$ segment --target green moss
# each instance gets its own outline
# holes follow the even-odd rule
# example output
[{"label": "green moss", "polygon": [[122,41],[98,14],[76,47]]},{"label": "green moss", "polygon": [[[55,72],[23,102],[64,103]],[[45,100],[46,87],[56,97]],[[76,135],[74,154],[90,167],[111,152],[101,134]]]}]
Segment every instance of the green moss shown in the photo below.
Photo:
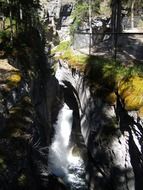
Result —
[{"label": "green moss", "polygon": [[110,104],[115,104],[116,100],[116,96],[114,92],[117,91],[121,97],[124,103],[127,110],[138,110],[143,104],[143,68],[141,64],[135,63],[131,63],[124,65],[111,59],[107,59],[102,57],[90,56],[87,61],[87,63],[85,69],[85,73],[87,80],[89,83],[89,85],[92,84],[92,89],[94,89],[94,93],[98,96],[102,97],[104,100]]},{"label": "green moss", "polygon": [[77,68],[75,69],[81,70],[83,71],[85,66],[87,62],[88,56],[84,54],[77,54],[70,48],[68,49],[59,55],[58,58],[63,59],[61,60],[66,60],[68,63],[72,68]]},{"label": "green moss", "polygon": [[68,60],[71,65],[86,64],[87,58],[87,56],[83,54],[77,54],[79,55],[73,54],[75,53],[71,50],[67,51],[66,50],[65,54],[63,54],[62,58],[67,60],[67,62]]},{"label": "green moss", "polygon": [[60,43],[60,44],[54,48],[53,47],[52,53],[58,52],[62,52],[65,51],[70,48],[71,43],[69,42],[71,41],[63,41],[61,42]]},{"label": "green moss", "polygon": [[118,61],[116,61],[112,59],[108,59],[103,57],[95,56],[90,56],[82,54],[77,54],[70,48],[66,50],[58,57],[60,58],[67,61],[72,68],[80,69],[84,70],[87,82],[89,83],[89,86],[92,86],[92,89],[96,95],[102,98],[108,103],[112,105],[116,104],[116,98],[115,91],[118,91],[118,93],[123,101],[127,110],[136,110],[140,109],[141,106],[143,106],[143,67],[140,63],[136,62],[130,62],[123,65],[123,64]]},{"label": "green moss", "polygon": [[14,72],[10,72],[6,78],[6,83],[7,85],[10,89],[14,87],[18,86],[22,79],[22,76],[20,72],[18,71],[12,71]]},{"label": "green moss", "polygon": [[80,70],[81,65],[83,65],[87,63],[87,60],[88,56],[84,54],[78,53],[78,54],[73,51],[71,46],[71,42],[69,41],[63,41],[51,51],[53,52],[51,53],[57,53],[56,58],[56,59],[60,59],[59,58],[63,60],[66,60],[70,66],[71,65],[73,67],[78,67]]},{"label": "green moss", "polygon": [[143,105],[143,77],[137,76],[131,76],[131,77],[124,79],[121,81],[118,89],[118,92],[122,99],[125,105],[126,110],[139,110]]},{"label": "green moss", "polygon": [[21,80],[21,74],[17,72],[13,73],[9,76],[8,76],[7,80],[12,83],[19,83]]},{"label": "green moss", "polygon": [[115,60],[110,59],[106,59],[102,57],[92,56],[91,56],[87,59],[87,63],[85,69],[85,74],[87,77],[90,84],[91,80],[93,82],[97,85],[103,87],[104,89],[113,90],[115,87],[116,82],[116,78],[117,66],[119,63],[114,61]]}]

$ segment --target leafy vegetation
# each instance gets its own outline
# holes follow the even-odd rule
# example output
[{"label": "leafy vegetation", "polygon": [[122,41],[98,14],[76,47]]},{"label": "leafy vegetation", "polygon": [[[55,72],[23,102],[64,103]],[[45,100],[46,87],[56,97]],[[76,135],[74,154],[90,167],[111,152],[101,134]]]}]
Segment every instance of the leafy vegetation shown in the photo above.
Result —
[{"label": "leafy vegetation", "polygon": [[53,47],[52,53],[59,52],[67,51],[70,47],[71,43],[70,41],[62,41],[62,43],[61,41],[59,45],[57,45],[54,49]]},{"label": "leafy vegetation", "polygon": [[[101,8],[102,10],[100,10],[100,6],[102,2],[98,0],[94,1],[89,1],[91,2],[87,1],[86,1],[81,0],[77,1],[74,7],[74,11],[73,9],[71,17],[74,19],[74,23],[70,26],[70,32],[72,36],[74,32],[77,31],[78,28],[84,24],[84,22],[88,23],[89,25],[89,17],[91,16],[94,17],[98,15],[103,12],[103,7]],[[106,10],[105,11],[105,6],[104,9],[104,14]],[[109,12],[109,9],[107,9],[107,12]],[[90,16],[90,11],[91,11],[91,15]]]},{"label": "leafy vegetation", "polygon": [[71,35],[75,32],[82,23],[84,21],[88,21],[88,11],[89,7],[88,2],[86,2],[78,1],[75,5],[74,9],[71,16],[74,20],[75,19],[73,24],[71,25],[70,30]]},{"label": "leafy vegetation", "polygon": [[[56,49],[57,52],[60,52],[58,56],[58,59],[66,60],[71,67],[85,72],[85,76],[88,80],[91,87],[95,89],[97,95],[101,96],[102,95],[105,100],[110,104],[114,104],[116,100],[116,96],[115,92],[119,90],[120,92],[122,88],[126,89],[126,84],[122,85],[125,87],[121,87],[121,81],[131,80],[130,79],[130,78],[134,81],[133,84],[135,91],[140,94],[142,93],[142,88],[138,89],[137,88],[142,85],[143,72],[143,68],[141,64],[135,63],[128,63],[123,64],[118,61],[116,61],[113,59],[109,59],[97,56],[91,56],[77,53],[69,46],[69,42],[62,42]],[[132,105],[130,104],[132,103],[127,103],[130,101],[125,100],[127,101],[122,100],[126,103],[126,109],[135,109],[135,105],[129,108],[128,104]],[[124,97],[123,93],[119,92],[122,98]],[[127,85],[132,86],[131,82],[130,81]],[[142,80],[137,80],[139,78]],[[130,90],[133,91],[133,89]],[[139,104],[142,105],[142,103]]]},{"label": "leafy vegetation", "polygon": [[93,92],[98,96],[102,97],[102,98],[110,104],[114,104],[116,100],[116,93],[118,92],[122,100],[125,105],[125,109],[130,110],[136,110],[140,109],[143,105],[143,96],[142,98],[143,90],[143,68],[141,64],[135,63],[130,67],[126,66],[128,65],[124,65],[111,59],[107,59],[100,57],[90,56],[87,62],[87,64],[85,70],[86,79],[90,86],[92,91]]},{"label": "leafy vegetation", "polygon": [[10,1],[4,0],[1,2],[0,3],[1,17],[2,19],[0,21],[0,50],[2,50],[6,53],[8,53],[11,51],[15,44],[15,41],[19,38],[19,34],[22,33],[26,33],[36,26],[36,27],[41,25],[39,23],[38,10],[39,6],[40,8],[39,1],[31,0],[30,1],[28,0],[25,1],[21,0],[14,0]]}]

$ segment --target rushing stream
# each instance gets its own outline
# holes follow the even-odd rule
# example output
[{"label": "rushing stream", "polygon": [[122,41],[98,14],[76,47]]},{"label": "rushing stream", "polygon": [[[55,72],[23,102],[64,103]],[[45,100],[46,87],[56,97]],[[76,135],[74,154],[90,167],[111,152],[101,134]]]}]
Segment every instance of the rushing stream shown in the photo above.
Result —
[{"label": "rushing stream", "polygon": [[84,177],[85,171],[85,165],[83,160],[75,144],[73,147],[70,138],[72,128],[73,118],[73,112],[64,102],[64,104],[61,110],[60,110],[56,124],[54,125],[55,133],[55,134],[53,138],[52,143],[49,150],[49,155],[48,159],[49,163],[49,171],[56,176],[62,178],[62,180],[68,185],[66,186],[70,186],[70,189],[86,189],[85,187],[86,185]]}]

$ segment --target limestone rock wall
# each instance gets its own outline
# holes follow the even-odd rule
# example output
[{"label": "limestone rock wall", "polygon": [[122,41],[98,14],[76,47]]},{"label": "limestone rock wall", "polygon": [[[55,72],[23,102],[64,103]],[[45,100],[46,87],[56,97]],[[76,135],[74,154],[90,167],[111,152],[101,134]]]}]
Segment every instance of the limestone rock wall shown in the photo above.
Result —
[{"label": "limestone rock wall", "polygon": [[96,190],[102,190],[106,189],[111,190],[141,190],[143,185],[141,180],[143,171],[142,158],[142,141],[143,129],[142,131],[143,122],[141,117],[138,117],[138,111],[133,111],[127,110],[125,105],[122,100],[121,94],[117,94],[116,100],[114,104],[110,102],[105,101],[102,97],[98,97],[94,94],[94,90],[90,88],[82,74],[77,71],[70,68],[64,63],[57,71],[56,76],[60,82],[67,81],[71,83],[75,90],[79,101],[79,105],[81,124],[81,129],[84,140],[87,147],[89,160],[87,164],[88,168],[87,177],[89,184],[89,189]]}]

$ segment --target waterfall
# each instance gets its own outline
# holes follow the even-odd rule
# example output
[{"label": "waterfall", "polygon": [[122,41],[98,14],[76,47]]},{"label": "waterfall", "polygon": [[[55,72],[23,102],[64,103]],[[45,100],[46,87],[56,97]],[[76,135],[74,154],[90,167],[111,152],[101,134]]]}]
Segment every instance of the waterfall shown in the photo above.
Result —
[{"label": "waterfall", "polygon": [[67,186],[72,190],[80,189],[84,190],[86,186],[85,180],[83,176],[84,176],[85,172],[85,165],[83,160],[80,154],[79,148],[75,145],[72,145],[71,140],[71,133],[73,121],[73,111],[64,103],[63,107],[62,108],[59,112],[56,124],[54,126],[55,132],[51,145],[49,149],[48,163],[49,171],[56,176],[62,178],[62,179]]},{"label": "waterfall", "polygon": [[49,170],[55,175],[61,177],[65,177],[67,174],[68,161],[67,159],[69,140],[71,131],[72,123],[72,109],[71,111],[65,103],[64,105],[60,112],[59,113],[58,117],[57,122],[54,126],[55,130],[55,134],[53,138],[52,143],[49,150],[49,159],[48,157],[49,163]]}]

